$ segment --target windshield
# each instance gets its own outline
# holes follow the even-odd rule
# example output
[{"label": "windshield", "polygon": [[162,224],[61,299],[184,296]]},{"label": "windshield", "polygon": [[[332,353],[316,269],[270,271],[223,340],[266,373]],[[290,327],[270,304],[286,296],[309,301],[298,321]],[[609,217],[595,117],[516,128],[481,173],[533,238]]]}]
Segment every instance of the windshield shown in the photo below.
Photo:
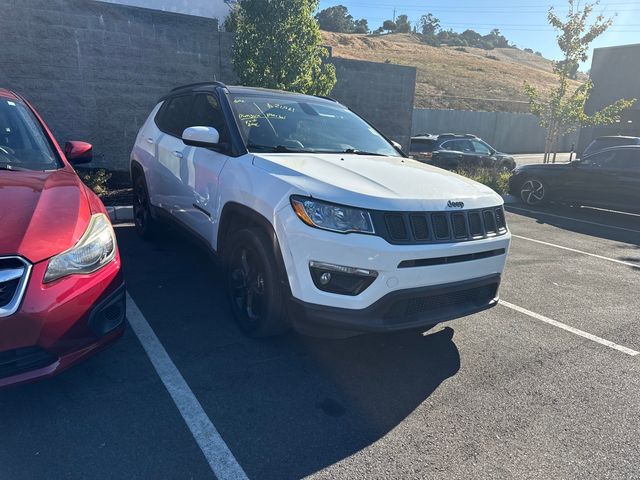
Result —
[{"label": "windshield", "polygon": [[373,128],[359,117],[341,105],[320,101],[310,101],[307,97],[302,100],[265,95],[237,95],[231,95],[231,102],[241,133],[250,152],[280,152],[353,153],[393,156],[401,156],[398,151]]},{"label": "windshield", "polygon": [[29,109],[23,104],[6,99],[0,98],[0,170],[48,170],[57,169],[62,166],[35,117]]}]

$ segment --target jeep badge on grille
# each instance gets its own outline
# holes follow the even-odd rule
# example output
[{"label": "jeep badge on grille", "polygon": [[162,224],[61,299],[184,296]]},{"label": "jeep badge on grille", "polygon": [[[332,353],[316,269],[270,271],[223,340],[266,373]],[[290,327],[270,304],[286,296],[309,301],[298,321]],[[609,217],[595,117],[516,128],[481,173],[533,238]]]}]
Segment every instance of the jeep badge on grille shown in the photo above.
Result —
[{"label": "jeep badge on grille", "polygon": [[458,201],[460,202],[455,202],[450,200],[449,202],[448,200],[447,207],[450,208],[464,208],[464,202]]}]

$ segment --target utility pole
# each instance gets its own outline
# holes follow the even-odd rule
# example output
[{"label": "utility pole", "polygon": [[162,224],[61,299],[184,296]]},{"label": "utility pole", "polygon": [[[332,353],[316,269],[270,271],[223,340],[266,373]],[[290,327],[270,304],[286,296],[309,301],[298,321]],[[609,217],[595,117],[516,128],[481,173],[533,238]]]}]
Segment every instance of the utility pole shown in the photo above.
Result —
[{"label": "utility pole", "polygon": [[394,6],[393,13],[393,21],[395,24],[396,18],[396,9]]}]

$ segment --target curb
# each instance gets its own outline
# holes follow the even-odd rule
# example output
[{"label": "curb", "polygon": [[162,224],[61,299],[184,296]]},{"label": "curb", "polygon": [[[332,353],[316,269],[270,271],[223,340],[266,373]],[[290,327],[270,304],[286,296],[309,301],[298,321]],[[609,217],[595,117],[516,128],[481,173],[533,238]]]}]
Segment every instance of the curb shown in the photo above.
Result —
[{"label": "curb", "polygon": [[119,223],[128,222],[133,220],[133,206],[110,206],[106,208],[107,212],[113,224],[114,223]]}]

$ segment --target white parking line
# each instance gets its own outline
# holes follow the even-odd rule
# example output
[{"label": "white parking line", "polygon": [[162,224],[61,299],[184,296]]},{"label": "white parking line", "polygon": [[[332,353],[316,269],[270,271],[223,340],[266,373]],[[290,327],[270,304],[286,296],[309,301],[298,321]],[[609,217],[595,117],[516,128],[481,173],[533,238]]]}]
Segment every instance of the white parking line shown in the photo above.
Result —
[{"label": "white parking line", "polygon": [[634,350],[604,339],[552,319],[518,306],[500,299],[500,305],[511,309],[533,318],[570,332],[593,341],[631,356],[635,356],[640,354],[640,352]]},{"label": "white parking line", "polygon": [[613,229],[635,233],[640,233],[640,230],[638,230],[622,227],[585,220],[549,213],[537,210],[533,210],[524,208],[507,205],[507,210],[515,210],[533,213],[551,217],[564,219],[577,222]]},{"label": "white parking line", "polygon": [[219,479],[247,479],[246,475],[213,424],[204,411],[201,405],[169,356],[147,321],[131,297],[127,293],[127,316],[129,323],[170,395],[215,475]]},{"label": "white parking line", "polygon": [[512,237],[525,240],[536,243],[564,250],[589,256],[596,258],[623,265],[632,267],[640,270],[640,264],[633,263],[615,259],[608,257],[579,250],[568,247],[558,245],[518,235],[512,234]]}]

